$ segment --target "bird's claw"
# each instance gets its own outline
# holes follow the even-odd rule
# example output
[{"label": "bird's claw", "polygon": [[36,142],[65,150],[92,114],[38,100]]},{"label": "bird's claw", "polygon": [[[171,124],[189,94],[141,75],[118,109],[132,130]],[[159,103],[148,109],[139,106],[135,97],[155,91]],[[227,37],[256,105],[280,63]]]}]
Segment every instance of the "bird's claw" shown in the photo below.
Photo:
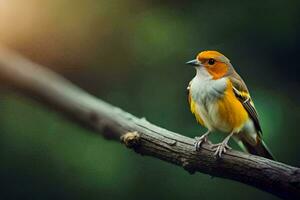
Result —
[{"label": "bird's claw", "polygon": [[226,153],[227,150],[231,150],[232,148],[226,143],[228,142],[223,142],[221,143],[220,143],[212,145],[212,149],[216,151],[215,152],[214,155],[220,157],[221,159],[222,153]]},{"label": "bird's claw", "polygon": [[196,141],[194,145],[196,149],[196,151],[200,151],[201,147],[202,144],[208,142],[209,142],[208,139],[207,135],[203,135],[200,137],[195,137],[195,139]]}]

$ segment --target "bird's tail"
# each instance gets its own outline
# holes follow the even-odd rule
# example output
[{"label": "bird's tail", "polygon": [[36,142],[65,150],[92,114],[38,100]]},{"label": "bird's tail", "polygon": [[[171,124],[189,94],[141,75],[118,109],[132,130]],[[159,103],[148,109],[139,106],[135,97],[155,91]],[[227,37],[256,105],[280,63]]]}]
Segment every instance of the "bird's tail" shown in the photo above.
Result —
[{"label": "bird's tail", "polygon": [[244,136],[239,138],[240,139],[238,143],[241,147],[251,154],[257,155],[260,156],[273,160],[275,160],[275,159],[271,152],[266,145],[263,140],[259,137],[256,138],[256,142],[251,141],[251,139]]}]

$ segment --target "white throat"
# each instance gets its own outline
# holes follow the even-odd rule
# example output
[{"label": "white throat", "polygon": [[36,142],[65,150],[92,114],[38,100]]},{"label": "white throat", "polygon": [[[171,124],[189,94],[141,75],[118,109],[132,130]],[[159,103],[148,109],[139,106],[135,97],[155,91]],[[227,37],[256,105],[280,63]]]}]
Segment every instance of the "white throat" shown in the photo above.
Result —
[{"label": "white throat", "polygon": [[213,78],[209,73],[204,67],[196,67],[196,74],[195,79],[196,77],[198,78],[204,80],[202,79],[207,80],[212,80]]},{"label": "white throat", "polygon": [[191,83],[191,93],[192,97],[196,102],[201,103],[205,103],[202,101],[213,100],[222,97],[226,88],[227,84],[226,82],[227,78],[223,78],[215,80],[213,78],[209,73],[204,67],[197,67],[196,70],[196,75],[193,79]]}]

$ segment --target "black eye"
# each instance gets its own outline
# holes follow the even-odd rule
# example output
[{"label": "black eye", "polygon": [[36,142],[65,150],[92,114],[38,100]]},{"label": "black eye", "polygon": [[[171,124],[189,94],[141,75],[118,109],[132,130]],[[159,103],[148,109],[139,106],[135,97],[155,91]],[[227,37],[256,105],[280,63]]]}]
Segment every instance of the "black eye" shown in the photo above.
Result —
[{"label": "black eye", "polygon": [[215,62],[215,60],[211,58],[211,59],[208,60],[208,64],[211,65],[213,65]]}]

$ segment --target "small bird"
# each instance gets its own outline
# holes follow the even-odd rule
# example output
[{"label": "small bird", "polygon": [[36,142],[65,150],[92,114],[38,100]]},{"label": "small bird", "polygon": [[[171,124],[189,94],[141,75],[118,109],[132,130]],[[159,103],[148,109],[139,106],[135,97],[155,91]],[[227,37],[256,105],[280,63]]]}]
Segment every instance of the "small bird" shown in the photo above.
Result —
[{"label": "small bird", "polygon": [[196,75],[190,82],[187,88],[188,96],[188,100],[191,112],[195,115],[197,122],[208,129],[208,131],[200,137],[196,137],[195,147],[198,152],[201,148],[201,146],[204,142],[208,142],[208,135],[215,130],[229,134],[221,143],[213,144],[212,147],[215,151],[215,155],[221,157],[221,155],[232,148],[227,143],[232,136],[244,150],[250,153],[274,160],[274,158],[263,141],[262,138],[262,130],[259,122],[258,115],[246,85],[242,79],[234,69],[230,62],[230,60],[222,54],[216,51],[204,51],[199,53],[195,59],[185,63],[195,67],[196,71]]}]

